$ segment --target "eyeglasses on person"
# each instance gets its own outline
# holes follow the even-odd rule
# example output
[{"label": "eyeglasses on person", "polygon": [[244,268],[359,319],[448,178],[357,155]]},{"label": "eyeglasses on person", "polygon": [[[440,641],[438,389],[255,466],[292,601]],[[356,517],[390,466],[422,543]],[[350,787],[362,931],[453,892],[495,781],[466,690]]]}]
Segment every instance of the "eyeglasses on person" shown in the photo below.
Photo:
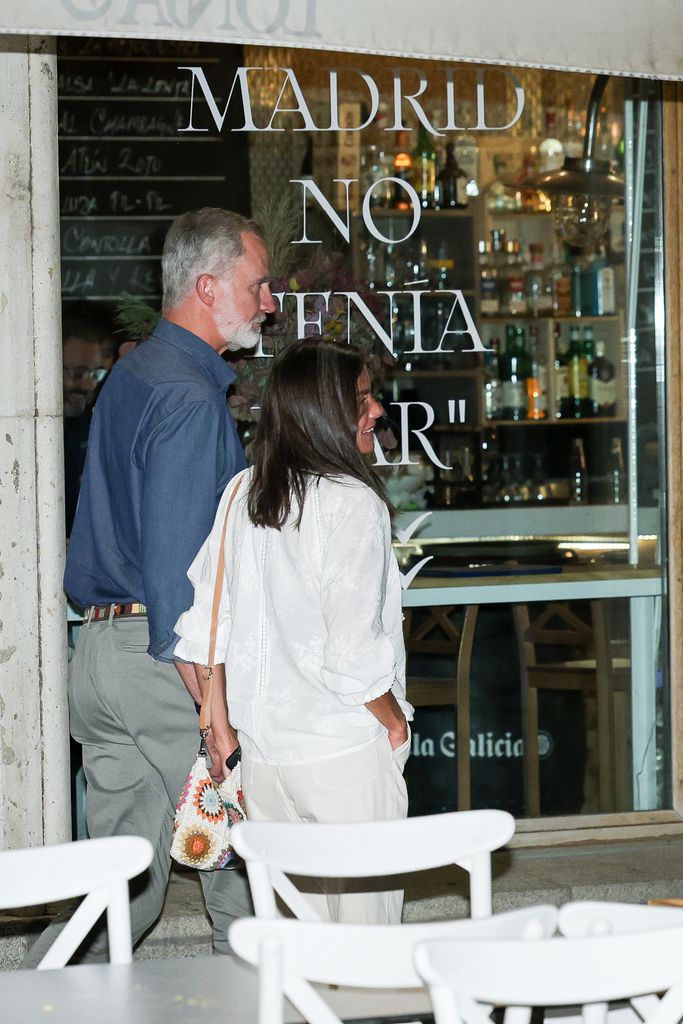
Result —
[{"label": "eyeglasses on person", "polygon": [[92,369],[85,367],[63,367],[63,372],[71,377],[75,381],[89,380],[95,383],[99,383],[103,381],[109,372],[107,368],[102,368]]}]

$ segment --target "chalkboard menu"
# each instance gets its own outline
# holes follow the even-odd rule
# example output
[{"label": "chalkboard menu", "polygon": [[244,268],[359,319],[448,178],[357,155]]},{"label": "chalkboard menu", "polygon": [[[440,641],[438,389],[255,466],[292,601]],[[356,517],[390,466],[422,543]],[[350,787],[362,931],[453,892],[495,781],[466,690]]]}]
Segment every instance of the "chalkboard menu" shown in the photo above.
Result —
[{"label": "chalkboard menu", "polygon": [[232,112],[227,115],[222,132],[178,133],[188,122],[191,77],[178,66],[201,63],[221,110],[242,55],[241,47],[157,40],[61,39],[58,53],[59,153],[62,279],[63,300],[90,299],[111,302],[124,292],[158,304],[161,296],[160,255],[165,233],[172,219],[179,213],[204,206],[222,206],[248,215],[250,210],[248,139],[245,133],[230,132]]}]

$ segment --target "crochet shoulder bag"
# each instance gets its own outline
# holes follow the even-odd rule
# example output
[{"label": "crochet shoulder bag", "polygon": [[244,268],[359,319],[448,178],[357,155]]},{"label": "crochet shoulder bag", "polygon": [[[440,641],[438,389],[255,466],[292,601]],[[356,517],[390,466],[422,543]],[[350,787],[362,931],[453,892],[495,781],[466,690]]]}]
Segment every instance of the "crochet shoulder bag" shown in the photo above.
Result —
[{"label": "crochet shoulder bag", "polygon": [[241,783],[241,765],[237,748],[234,766],[225,780],[219,784],[215,783],[209,773],[206,746],[206,736],[211,726],[211,705],[218,615],[223,581],[225,542],[230,511],[241,482],[241,476],[233,488],[228,504],[223,525],[213,598],[206,687],[199,718],[200,747],[176,806],[171,849],[171,856],[180,864],[207,871],[236,867],[240,862],[230,843],[230,832],[233,824],[246,818]]}]

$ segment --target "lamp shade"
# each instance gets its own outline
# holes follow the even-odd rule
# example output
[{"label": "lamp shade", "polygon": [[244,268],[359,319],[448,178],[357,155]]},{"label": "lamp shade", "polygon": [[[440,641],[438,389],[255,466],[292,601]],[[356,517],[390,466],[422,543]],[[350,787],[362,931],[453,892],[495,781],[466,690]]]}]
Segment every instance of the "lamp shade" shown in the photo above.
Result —
[{"label": "lamp shade", "polygon": [[624,195],[624,181],[611,173],[609,161],[585,157],[566,157],[562,168],[535,177],[527,185],[548,193],[580,193],[598,197],[617,198]]}]

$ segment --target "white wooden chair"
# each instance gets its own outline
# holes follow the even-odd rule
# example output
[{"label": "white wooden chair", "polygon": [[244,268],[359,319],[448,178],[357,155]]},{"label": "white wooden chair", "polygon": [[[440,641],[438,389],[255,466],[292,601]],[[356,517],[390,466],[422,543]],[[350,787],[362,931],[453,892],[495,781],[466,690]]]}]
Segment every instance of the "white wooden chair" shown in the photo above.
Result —
[{"label": "white wooden chair", "polygon": [[[630,1019],[652,1024],[676,1024],[683,1016],[683,924],[596,936],[543,938],[534,943],[517,939],[441,939],[418,944],[415,953],[415,967],[429,988],[436,1024],[489,1024],[491,1007],[505,1006],[505,1024],[529,1024],[532,1009],[565,1007],[575,1014],[580,1005],[583,1024],[605,1024],[611,1011],[619,1021]],[[623,1001],[630,1001],[631,1007],[623,1008]]]},{"label": "white wooden chair", "polygon": [[286,875],[292,874],[318,878],[363,878],[387,876],[429,869],[455,863],[469,873],[471,917],[481,918],[491,914],[491,851],[502,847],[514,833],[515,823],[512,815],[500,810],[476,810],[378,822],[354,824],[308,824],[272,822],[240,822],[230,832],[234,847],[246,863],[256,915],[272,919],[277,916],[276,893],[300,920],[318,921],[318,915]]},{"label": "white wooden chair", "polygon": [[58,845],[0,852],[0,907],[6,909],[39,905],[85,896],[39,964],[38,970],[64,967],[102,914],[106,911],[111,964],[123,964],[132,962],[132,949],[128,881],[143,872],[150,865],[154,849],[147,839],[135,836],[121,836],[86,840]]},{"label": "white wooden chair", "polygon": [[233,923],[229,931],[230,945],[237,955],[259,967],[259,1024],[283,1024],[284,995],[310,1024],[341,1024],[314,983],[365,989],[386,989],[392,992],[392,1011],[401,1016],[401,997],[409,990],[422,989],[424,984],[413,967],[413,953],[416,943],[433,938],[458,935],[466,943],[492,936],[526,937],[529,941],[554,933],[558,910],[551,906],[539,906],[497,915],[483,919],[390,925],[358,925],[279,919],[244,918]]},{"label": "white wooden chair", "polygon": [[558,930],[562,935],[573,938],[588,936],[596,936],[638,931],[656,930],[665,927],[683,927],[683,908],[600,901],[574,901],[561,907],[558,919]]}]

